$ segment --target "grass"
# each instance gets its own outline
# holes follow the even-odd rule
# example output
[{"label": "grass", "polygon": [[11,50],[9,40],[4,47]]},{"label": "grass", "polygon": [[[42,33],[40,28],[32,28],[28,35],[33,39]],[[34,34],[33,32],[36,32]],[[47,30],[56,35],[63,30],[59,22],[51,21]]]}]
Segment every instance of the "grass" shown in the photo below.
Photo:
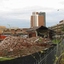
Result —
[{"label": "grass", "polygon": [[58,39],[54,39],[51,41],[55,44],[57,44],[62,40]]},{"label": "grass", "polygon": [[0,56],[0,61],[4,61],[13,59],[13,58],[1,57]]}]

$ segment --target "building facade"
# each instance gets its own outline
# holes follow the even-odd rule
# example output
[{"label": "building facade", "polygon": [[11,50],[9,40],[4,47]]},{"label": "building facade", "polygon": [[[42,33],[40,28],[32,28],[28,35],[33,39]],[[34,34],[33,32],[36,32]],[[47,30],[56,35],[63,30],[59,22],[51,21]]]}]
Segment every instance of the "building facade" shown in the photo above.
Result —
[{"label": "building facade", "polygon": [[2,34],[4,29],[6,29],[6,27],[4,26],[0,26],[0,34]]},{"label": "building facade", "polygon": [[46,26],[45,16],[45,12],[33,12],[31,16],[31,27],[35,27]]},{"label": "building facade", "polygon": [[49,28],[57,32],[58,33],[63,33],[64,31],[64,20],[61,20],[58,24],[50,27]]}]

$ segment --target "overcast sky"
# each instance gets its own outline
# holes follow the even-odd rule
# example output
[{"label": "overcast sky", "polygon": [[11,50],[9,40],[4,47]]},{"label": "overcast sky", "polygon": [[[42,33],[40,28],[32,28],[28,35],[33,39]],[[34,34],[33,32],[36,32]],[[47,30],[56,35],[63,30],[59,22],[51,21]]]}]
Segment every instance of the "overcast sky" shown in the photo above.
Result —
[{"label": "overcast sky", "polygon": [[0,0],[0,25],[3,25],[7,27],[17,27],[26,28],[30,27],[30,17],[33,11],[34,12],[46,12],[46,26],[49,27],[47,26],[52,26],[58,23],[59,23],[60,20],[64,20],[64,0]]}]

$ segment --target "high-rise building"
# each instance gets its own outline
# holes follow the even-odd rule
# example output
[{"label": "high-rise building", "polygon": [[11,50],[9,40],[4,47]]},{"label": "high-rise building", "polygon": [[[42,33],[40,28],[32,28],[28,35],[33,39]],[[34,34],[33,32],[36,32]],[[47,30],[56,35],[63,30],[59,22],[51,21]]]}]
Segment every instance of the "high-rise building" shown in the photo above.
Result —
[{"label": "high-rise building", "polygon": [[46,26],[45,16],[45,12],[33,12],[31,16],[31,27],[35,27]]}]

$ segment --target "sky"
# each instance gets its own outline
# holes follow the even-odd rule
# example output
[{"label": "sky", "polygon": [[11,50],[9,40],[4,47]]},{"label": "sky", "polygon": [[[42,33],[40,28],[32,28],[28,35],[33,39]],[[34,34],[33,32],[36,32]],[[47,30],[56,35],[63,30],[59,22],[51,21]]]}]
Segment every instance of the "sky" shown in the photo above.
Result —
[{"label": "sky", "polygon": [[30,17],[32,14],[32,12],[45,12],[46,14],[46,26],[48,27],[53,26],[59,23],[60,20],[64,20],[64,0],[0,0],[0,24],[1,26],[12,27],[28,28],[30,27]]}]

